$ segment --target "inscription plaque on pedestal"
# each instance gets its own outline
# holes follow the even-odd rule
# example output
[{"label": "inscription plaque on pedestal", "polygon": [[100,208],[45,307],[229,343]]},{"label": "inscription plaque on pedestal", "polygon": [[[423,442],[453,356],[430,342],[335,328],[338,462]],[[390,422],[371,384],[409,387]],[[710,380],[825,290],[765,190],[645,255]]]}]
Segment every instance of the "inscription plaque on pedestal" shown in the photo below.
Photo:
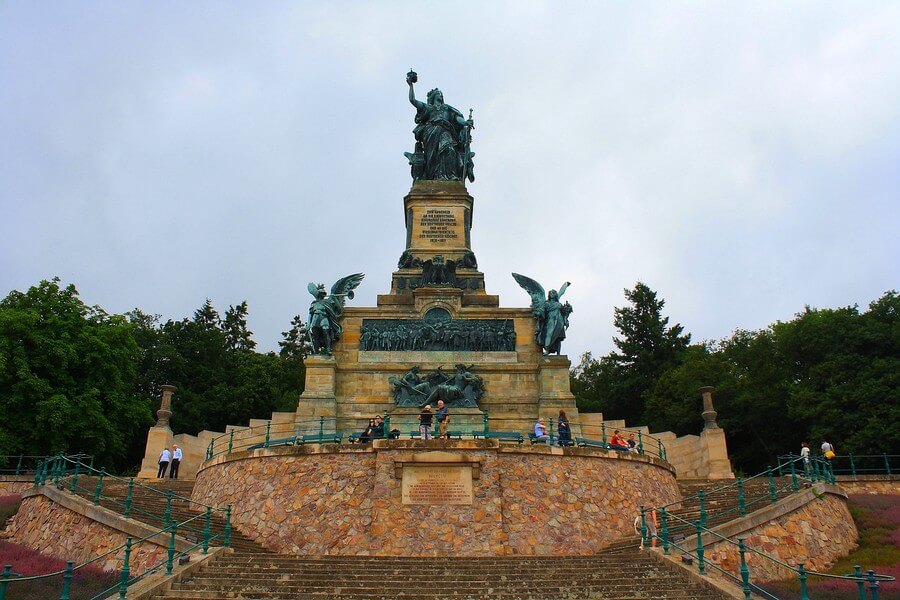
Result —
[{"label": "inscription plaque on pedestal", "polygon": [[407,464],[403,466],[402,475],[402,504],[454,505],[469,505],[473,503],[472,466],[468,465],[455,465],[423,466]]}]

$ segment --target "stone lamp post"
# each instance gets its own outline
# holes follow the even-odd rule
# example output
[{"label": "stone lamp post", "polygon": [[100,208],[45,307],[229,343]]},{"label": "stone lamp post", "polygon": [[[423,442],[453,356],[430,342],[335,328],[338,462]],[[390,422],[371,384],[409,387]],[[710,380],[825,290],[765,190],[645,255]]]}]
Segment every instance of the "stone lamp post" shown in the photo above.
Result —
[{"label": "stone lamp post", "polygon": [[701,415],[705,421],[704,428],[700,434],[702,469],[708,479],[730,479],[734,478],[729,459],[724,431],[716,423],[717,413],[713,407],[712,393],[715,388],[711,386],[704,386],[699,389],[703,400],[703,411]]},{"label": "stone lamp post", "polygon": [[702,396],[703,404],[703,411],[701,414],[705,422],[704,429],[719,429],[716,421],[717,413],[714,409],[712,397],[712,392],[716,389],[711,386],[704,386],[699,389]]}]

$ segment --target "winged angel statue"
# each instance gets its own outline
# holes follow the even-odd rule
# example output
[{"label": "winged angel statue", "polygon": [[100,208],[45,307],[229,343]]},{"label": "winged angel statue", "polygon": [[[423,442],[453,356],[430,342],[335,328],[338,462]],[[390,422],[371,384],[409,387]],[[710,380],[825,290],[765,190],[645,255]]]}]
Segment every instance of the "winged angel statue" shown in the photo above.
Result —
[{"label": "winged angel statue", "polygon": [[326,294],[325,285],[309,282],[308,289],[315,299],[310,306],[308,327],[314,354],[332,354],[332,346],[339,338],[342,332],[342,328],[339,321],[343,313],[346,298],[352,299],[354,295],[353,290],[359,286],[364,277],[362,273],[344,276],[332,285],[330,295]]},{"label": "winged angel statue", "polygon": [[566,338],[566,330],[569,325],[568,317],[573,311],[572,307],[567,301],[564,305],[559,301],[571,282],[565,282],[558,291],[550,290],[545,299],[545,292],[543,287],[536,281],[528,277],[515,273],[511,274],[520,286],[528,292],[532,300],[532,312],[537,322],[535,338],[538,345],[544,353],[549,354],[555,353],[559,356],[561,343]]}]

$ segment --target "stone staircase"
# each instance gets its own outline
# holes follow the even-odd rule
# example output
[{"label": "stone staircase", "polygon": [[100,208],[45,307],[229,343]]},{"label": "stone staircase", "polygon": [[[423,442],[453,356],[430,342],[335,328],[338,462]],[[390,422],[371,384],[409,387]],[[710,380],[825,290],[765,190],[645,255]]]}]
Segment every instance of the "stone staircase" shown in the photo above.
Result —
[{"label": "stone staircase", "polygon": [[[133,489],[132,504],[130,518],[144,523],[156,529],[162,528],[166,501],[165,493],[170,489],[174,495],[171,505],[171,518],[179,523],[201,514],[202,507],[189,501],[194,484],[192,480],[180,480],[160,479],[150,483],[145,487],[136,484]],[[100,505],[116,513],[124,514],[124,506],[129,485],[122,481],[105,478],[103,484]],[[266,552],[259,544],[232,528],[230,537],[231,547],[242,552],[251,553]],[[76,494],[92,502],[97,484],[98,477],[79,476]],[[201,516],[190,523],[185,529],[178,531],[178,534],[190,540],[201,541],[205,524],[205,518]],[[211,535],[220,535],[219,539],[213,541],[211,545],[222,545],[221,541],[225,526],[225,520],[222,512],[213,512],[210,527]],[[66,490],[70,480],[66,480],[64,484]]]},{"label": "stone staircase", "polygon": [[445,558],[391,557],[315,557],[235,552],[202,567],[183,582],[175,583],[167,594],[154,596],[154,600],[223,599],[262,600],[267,599],[376,600],[416,599],[421,600],[569,600],[593,599],[614,600],[660,599],[697,600],[725,600],[726,596],[697,582],[678,568],[649,553],[609,554],[563,557],[463,557]]}]

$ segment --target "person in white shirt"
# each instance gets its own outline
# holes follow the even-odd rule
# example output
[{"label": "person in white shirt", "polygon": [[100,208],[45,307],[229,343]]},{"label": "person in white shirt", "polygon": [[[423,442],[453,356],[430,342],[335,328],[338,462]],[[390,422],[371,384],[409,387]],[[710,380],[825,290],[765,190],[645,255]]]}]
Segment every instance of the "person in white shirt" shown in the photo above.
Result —
[{"label": "person in white shirt", "polygon": [[178,475],[179,467],[181,461],[183,457],[183,451],[177,445],[173,445],[172,456],[172,460],[170,470],[170,479],[177,479]]},{"label": "person in white shirt", "polygon": [[171,453],[168,448],[164,448],[161,453],[158,460],[159,467],[158,471],[157,478],[165,478],[166,472],[168,468],[171,458]]}]

